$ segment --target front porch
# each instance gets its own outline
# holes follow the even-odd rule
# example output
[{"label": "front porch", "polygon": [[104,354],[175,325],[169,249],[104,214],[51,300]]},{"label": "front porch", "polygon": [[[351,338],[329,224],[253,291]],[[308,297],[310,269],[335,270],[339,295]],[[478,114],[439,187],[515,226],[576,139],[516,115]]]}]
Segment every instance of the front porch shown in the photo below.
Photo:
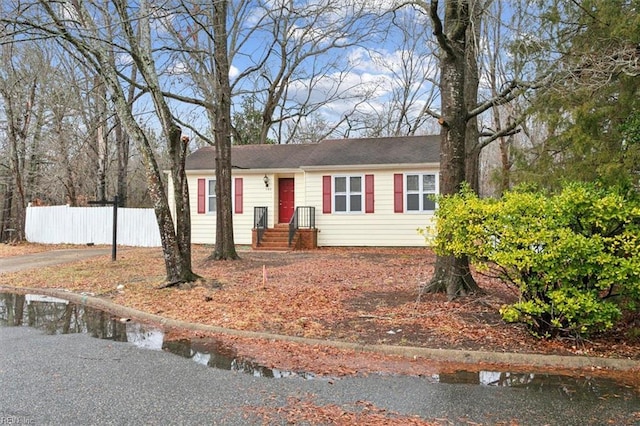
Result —
[{"label": "front porch", "polygon": [[318,230],[315,226],[315,207],[303,206],[296,207],[289,223],[275,224],[274,228],[268,228],[269,219],[268,214],[268,207],[261,206],[259,207],[254,207],[254,222],[252,230],[252,241],[251,245],[253,250],[280,250],[284,251],[293,250],[308,250],[317,248],[317,234]]}]

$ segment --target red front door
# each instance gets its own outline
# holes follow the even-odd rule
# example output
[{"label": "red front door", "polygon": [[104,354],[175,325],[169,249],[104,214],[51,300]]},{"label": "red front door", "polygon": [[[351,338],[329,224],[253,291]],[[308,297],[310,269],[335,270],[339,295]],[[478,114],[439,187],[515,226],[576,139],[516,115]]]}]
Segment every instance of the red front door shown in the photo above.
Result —
[{"label": "red front door", "polygon": [[292,216],[295,208],[294,201],[294,178],[279,178],[278,183],[279,189],[278,193],[279,197],[279,223],[288,223]]}]

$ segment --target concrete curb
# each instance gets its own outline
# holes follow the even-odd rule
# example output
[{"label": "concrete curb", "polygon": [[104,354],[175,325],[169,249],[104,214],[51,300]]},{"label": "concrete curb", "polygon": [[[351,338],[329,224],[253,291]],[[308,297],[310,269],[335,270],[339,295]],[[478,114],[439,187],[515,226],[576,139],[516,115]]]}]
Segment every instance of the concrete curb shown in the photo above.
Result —
[{"label": "concrete curb", "polygon": [[613,358],[602,358],[583,356],[567,356],[463,350],[384,345],[367,345],[349,342],[306,338],[243,330],[238,330],[171,319],[119,305],[107,300],[92,296],[74,293],[67,290],[39,288],[19,288],[0,286],[0,291],[5,292],[38,294],[56,297],[78,304],[107,311],[118,316],[158,324],[164,327],[175,328],[249,338],[272,340],[319,346],[325,346],[360,352],[404,356],[412,359],[419,358],[445,362],[475,364],[502,364],[512,366],[525,366],[582,369],[596,368],[621,371],[640,370],[640,360]]}]

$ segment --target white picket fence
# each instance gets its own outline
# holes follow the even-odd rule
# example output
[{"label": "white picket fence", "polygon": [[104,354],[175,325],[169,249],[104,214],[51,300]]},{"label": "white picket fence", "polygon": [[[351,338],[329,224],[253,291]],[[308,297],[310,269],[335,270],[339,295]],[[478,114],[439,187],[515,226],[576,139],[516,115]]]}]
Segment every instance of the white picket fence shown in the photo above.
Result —
[{"label": "white picket fence", "polygon": [[[111,244],[113,237],[113,206],[106,207],[30,206],[27,208],[25,230],[27,241],[35,243],[52,244]],[[161,247],[160,233],[153,209],[118,208],[117,215],[117,245],[147,247]]]}]

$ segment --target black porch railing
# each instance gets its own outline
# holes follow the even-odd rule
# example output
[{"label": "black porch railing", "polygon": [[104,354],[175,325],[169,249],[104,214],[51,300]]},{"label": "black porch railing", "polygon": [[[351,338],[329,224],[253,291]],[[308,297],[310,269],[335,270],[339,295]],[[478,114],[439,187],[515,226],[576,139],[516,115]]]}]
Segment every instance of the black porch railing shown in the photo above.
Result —
[{"label": "black porch railing", "polygon": [[254,207],[254,228],[256,229],[257,239],[256,244],[259,245],[266,230],[268,225],[268,207]]},{"label": "black porch railing", "polygon": [[289,235],[288,244],[290,247],[294,237],[297,230],[302,228],[315,229],[315,207],[309,206],[298,206],[295,210],[293,215],[289,223]]}]

